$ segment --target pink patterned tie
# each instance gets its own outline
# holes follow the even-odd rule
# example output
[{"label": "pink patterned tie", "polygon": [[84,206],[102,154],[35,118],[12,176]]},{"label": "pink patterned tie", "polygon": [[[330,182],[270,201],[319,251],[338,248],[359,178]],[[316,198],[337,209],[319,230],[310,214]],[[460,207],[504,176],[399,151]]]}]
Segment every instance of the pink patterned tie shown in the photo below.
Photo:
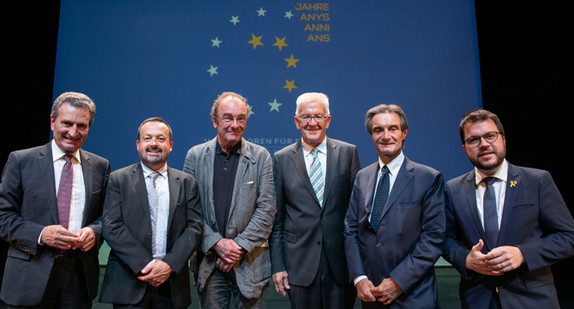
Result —
[{"label": "pink patterned tie", "polygon": [[66,161],[62,170],[59,186],[58,194],[57,198],[58,216],[58,220],[60,225],[67,229],[69,221],[71,198],[72,194],[73,172],[73,167],[70,156],[66,155],[62,158]]}]

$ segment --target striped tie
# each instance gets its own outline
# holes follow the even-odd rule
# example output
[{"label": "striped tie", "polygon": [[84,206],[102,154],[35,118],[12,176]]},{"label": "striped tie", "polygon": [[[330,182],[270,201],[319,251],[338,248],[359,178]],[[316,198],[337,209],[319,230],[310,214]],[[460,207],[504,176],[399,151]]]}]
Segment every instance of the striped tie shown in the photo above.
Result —
[{"label": "striped tie", "polygon": [[157,253],[156,246],[156,224],[158,213],[158,199],[159,201],[158,193],[156,187],[156,180],[161,174],[157,172],[154,172],[147,177],[151,180],[146,183],[148,195],[148,199],[150,208],[150,216],[152,228],[152,253],[155,257],[156,251]]},{"label": "striped tie", "polygon": [[313,160],[310,167],[311,171],[310,176],[310,180],[314,190],[320,206],[322,206],[323,201],[324,183],[323,175],[320,161],[318,155],[318,151],[315,147],[311,152],[313,156]]}]

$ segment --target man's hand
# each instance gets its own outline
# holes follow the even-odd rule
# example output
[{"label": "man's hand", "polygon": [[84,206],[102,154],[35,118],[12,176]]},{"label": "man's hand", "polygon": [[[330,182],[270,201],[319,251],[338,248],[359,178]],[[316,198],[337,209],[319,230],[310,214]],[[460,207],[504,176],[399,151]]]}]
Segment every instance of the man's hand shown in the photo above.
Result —
[{"label": "man's hand", "polygon": [[221,258],[217,258],[216,262],[216,266],[219,270],[223,272],[227,272],[231,270],[234,264],[235,263],[227,263]]},{"label": "man's hand", "polygon": [[520,267],[524,261],[524,257],[521,251],[518,247],[510,246],[504,246],[495,248],[485,255],[486,263],[490,266],[491,270],[501,273],[512,271]]},{"label": "man's hand", "polygon": [[287,291],[291,289],[290,288],[288,281],[288,275],[287,271],[282,271],[276,273],[272,275],[275,288],[277,292],[283,296],[287,296]]},{"label": "man's hand", "polygon": [[96,241],[96,239],[94,231],[89,227],[84,227],[76,232],[78,239],[77,243],[72,248],[72,249],[76,249],[78,248],[82,251],[88,251],[95,245]]},{"label": "man's hand", "polygon": [[377,301],[381,302],[386,305],[390,304],[395,300],[402,294],[402,290],[395,281],[391,278],[384,278],[381,284],[376,287],[372,289],[372,293],[377,299]]},{"label": "man's hand", "polygon": [[60,225],[51,225],[45,227],[42,232],[40,240],[41,244],[62,250],[69,250],[74,248],[79,240],[79,237],[75,234],[69,231]]},{"label": "man's hand", "polygon": [[226,264],[233,264],[237,261],[241,259],[243,252],[242,248],[234,241],[230,239],[223,238],[218,241],[212,248],[218,255]]},{"label": "man's hand", "polygon": [[154,260],[154,262],[150,263],[144,267],[141,271],[142,275],[137,277],[138,279],[147,283],[155,287],[156,287],[162,284],[170,277],[172,269],[168,264],[160,260]]},{"label": "man's hand", "polygon": [[373,295],[372,290],[375,288],[373,284],[369,279],[365,278],[356,283],[357,295],[362,301],[367,302],[374,302],[378,299]]},{"label": "man's hand", "polygon": [[484,245],[484,242],[481,238],[478,243],[474,246],[473,246],[466,259],[466,268],[467,268],[481,274],[485,275],[494,276],[498,276],[502,275],[502,272],[494,270],[494,268],[487,262],[488,260],[487,255],[483,254],[481,251]]}]

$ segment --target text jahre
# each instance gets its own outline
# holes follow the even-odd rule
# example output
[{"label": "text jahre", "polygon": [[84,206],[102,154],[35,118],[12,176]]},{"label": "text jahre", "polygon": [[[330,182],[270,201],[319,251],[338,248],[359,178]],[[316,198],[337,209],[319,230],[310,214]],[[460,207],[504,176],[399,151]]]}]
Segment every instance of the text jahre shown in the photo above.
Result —
[{"label": "text jahre", "polygon": [[297,11],[329,11],[329,3],[297,3],[295,7],[296,12]]}]

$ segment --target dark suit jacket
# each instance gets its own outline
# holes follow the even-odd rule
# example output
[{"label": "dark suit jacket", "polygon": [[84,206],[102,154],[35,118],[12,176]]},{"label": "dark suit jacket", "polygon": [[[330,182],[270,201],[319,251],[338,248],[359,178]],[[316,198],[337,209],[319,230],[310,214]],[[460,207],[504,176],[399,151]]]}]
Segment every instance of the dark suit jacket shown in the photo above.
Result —
[{"label": "dark suit jacket", "polygon": [[[100,297],[101,302],[120,304],[135,304],[141,300],[146,290],[147,284],[137,279],[140,272],[152,259],[151,238],[152,232],[147,191],[140,162],[115,171],[111,175],[104,205],[103,224],[103,232],[104,238],[111,248]],[[197,185],[194,178],[184,172],[168,167],[168,183],[170,194],[166,255],[162,260],[171,266],[173,273],[165,284],[170,283],[172,301],[176,308],[186,308],[191,302],[190,293],[189,258],[198,245],[201,238],[203,220]]]},{"label": "dark suit jacket", "polygon": [[344,253],[344,241],[343,237],[344,221],[353,184],[356,174],[360,168],[360,164],[356,147],[344,142],[327,138],[327,161],[323,205],[319,205],[307,172],[300,140],[293,144],[277,152],[274,157],[274,178],[276,187],[277,209],[273,231],[269,241],[271,250],[272,272],[288,271],[290,283],[302,286],[308,286],[314,279],[318,269],[322,248],[324,246],[330,268],[335,279],[341,284],[347,284],[349,281]]},{"label": "dark suit jacket", "polygon": [[391,308],[433,308],[438,307],[434,264],[441,254],[445,233],[444,186],[442,175],[434,169],[411,161],[406,156],[390,193],[379,224],[378,233],[374,232],[369,222],[369,218],[379,165],[378,161],[361,170],[357,175],[345,221],[345,247],[351,281],[360,275],[366,275],[375,285],[379,285],[385,278],[392,277],[403,290],[403,295],[392,304]]},{"label": "dark suit jacket", "polygon": [[[475,192],[475,172],[472,171],[449,181],[446,186],[447,202],[447,220],[448,224],[445,257],[461,274],[459,295],[464,308],[487,308],[494,289],[498,287],[500,299],[503,308],[559,308],[550,265],[568,257],[574,255],[574,221],[549,173],[542,170],[508,165],[508,181],[497,244],[491,244],[487,242],[477,210]],[[518,246],[524,255],[525,263],[518,269],[499,277],[484,276],[469,270],[465,266],[466,256],[479,239],[484,239],[486,248],[482,252],[487,252],[498,246]]]},{"label": "dark suit jacket", "polygon": [[[49,247],[38,244],[39,236],[45,226],[58,224],[56,195],[51,143],[38,147],[12,152],[9,157],[4,169],[0,186],[0,236],[10,244],[0,297],[8,304],[19,306],[32,306],[39,303],[44,293],[54,261],[54,251]],[[90,251],[80,253],[86,279],[87,290],[91,299],[96,297],[99,278],[98,250],[101,243],[101,216],[105,190],[110,171],[110,166],[107,160],[94,154],[80,150],[81,161],[86,193],[86,201],[82,226],[92,228],[96,236],[96,244]]]}]

